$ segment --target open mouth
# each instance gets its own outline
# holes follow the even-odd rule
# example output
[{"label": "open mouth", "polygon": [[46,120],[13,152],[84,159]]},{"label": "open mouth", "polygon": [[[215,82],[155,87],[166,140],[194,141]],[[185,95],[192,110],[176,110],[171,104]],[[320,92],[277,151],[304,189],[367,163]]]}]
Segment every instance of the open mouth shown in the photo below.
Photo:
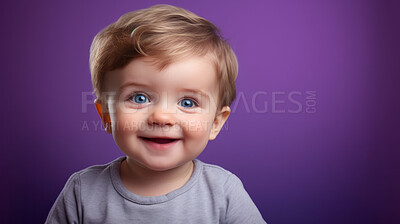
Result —
[{"label": "open mouth", "polygon": [[176,139],[162,138],[148,138],[142,137],[144,140],[160,144],[166,144],[174,142],[180,139]]}]

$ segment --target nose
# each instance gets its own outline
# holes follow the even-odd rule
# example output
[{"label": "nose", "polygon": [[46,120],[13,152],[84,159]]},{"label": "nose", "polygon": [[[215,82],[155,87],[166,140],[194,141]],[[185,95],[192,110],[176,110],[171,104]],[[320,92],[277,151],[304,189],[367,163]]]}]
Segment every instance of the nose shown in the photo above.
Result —
[{"label": "nose", "polygon": [[151,112],[147,120],[148,124],[151,125],[170,126],[171,126],[175,125],[177,121],[176,116],[176,111],[170,110],[161,106],[157,106],[153,107]]}]

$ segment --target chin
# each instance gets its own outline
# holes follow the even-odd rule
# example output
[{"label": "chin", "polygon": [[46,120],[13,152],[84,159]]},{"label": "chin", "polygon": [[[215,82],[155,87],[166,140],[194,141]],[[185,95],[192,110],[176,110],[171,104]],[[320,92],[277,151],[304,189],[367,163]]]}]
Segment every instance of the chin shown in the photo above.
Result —
[{"label": "chin", "polygon": [[180,166],[182,164],[177,164],[173,162],[169,161],[165,161],[159,160],[161,161],[152,160],[154,161],[148,161],[141,164],[143,165],[147,168],[154,171],[166,171]]}]

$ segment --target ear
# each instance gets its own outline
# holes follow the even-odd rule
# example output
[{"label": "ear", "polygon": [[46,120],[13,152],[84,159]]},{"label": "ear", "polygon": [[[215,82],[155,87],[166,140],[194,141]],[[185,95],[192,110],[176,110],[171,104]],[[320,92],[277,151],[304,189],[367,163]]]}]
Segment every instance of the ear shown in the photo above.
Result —
[{"label": "ear", "polygon": [[231,111],[229,106],[224,106],[216,115],[216,116],[214,120],[212,128],[210,133],[209,140],[213,140],[216,138],[229,116]]},{"label": "ear", "polygon": [[99,99],[95,99],[94,103],[97,111],[102,121],[104,127],[107,133],[111,134],[112,132],[110,115],[105,104],[100,100]]}]

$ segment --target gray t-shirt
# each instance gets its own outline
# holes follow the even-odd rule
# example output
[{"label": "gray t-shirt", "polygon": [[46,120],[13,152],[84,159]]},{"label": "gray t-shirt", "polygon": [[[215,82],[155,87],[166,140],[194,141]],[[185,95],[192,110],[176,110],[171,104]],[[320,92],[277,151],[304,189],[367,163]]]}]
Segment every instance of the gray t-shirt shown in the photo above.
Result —
[{"label": "gray t-shirt", "polygon": [[166,223],[181,224],[188,224],[192,223],[199,224],[223,223],[253,224],[266,223],[263,219],[261,214],[244,188],[242,183],[237,176],[219,166],[208,164],[196,159],[194,160],[194,171],[188,182],[183,186],[165,195],[148,197],[137,195],[126,189],[120,178],[119,171],[121,162],[126,158],[121,156],[108,164],[92,166],[71,175],[48,215],[46,222],[50,224],[63,223],[108,223],[123,224],[127,223],[162,224]]}]

